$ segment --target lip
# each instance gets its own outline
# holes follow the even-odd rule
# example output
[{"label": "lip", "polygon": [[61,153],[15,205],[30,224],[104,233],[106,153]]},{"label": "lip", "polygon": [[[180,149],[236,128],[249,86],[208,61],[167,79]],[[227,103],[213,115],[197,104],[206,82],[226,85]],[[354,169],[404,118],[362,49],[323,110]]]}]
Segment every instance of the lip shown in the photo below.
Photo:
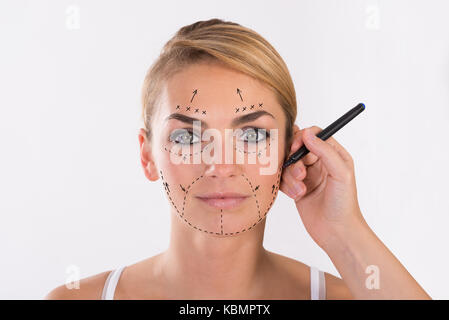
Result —
[{"label": "lip", "polygon": [[213,193],[208,193],[200,196],[196,196],[196,198],[207,204],[212,207],[220,209],[231,209],[237,207],[249,197],[248,195],[231,192],[215,192]]}]

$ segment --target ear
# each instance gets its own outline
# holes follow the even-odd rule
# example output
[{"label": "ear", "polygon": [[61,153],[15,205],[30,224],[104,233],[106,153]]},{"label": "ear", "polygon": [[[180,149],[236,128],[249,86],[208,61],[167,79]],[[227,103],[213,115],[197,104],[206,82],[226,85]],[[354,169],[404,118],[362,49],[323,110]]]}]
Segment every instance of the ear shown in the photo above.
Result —
[{"label": "ear", "polygon": [[295,123],[293,126],[292,135],[288,148],[287,147],[285,158],[287,158],[292,152],[292,150],[296,148],[297,149],[298,142],[297,140],[300,133],[300,129],[298,125]]},{"label": "ear", "polygon": [[301,139],[300,138],[300,131],[301,131],[298,125],[295,123],[293,127],[293,134],[291,147],[290,151],[295,150],[297,150],[302,143]]},{"label": "ear", "polygon": [[146,177],[151,181],[155,181],[159,179],[159,176],[158,172],[151,149],[151,144],[147,137],[145,129],[141,128],[139,131],[138,136],[140,151],[141,163]]},{"label": "ear", "polygon": [[293,126],[293,136],[295,136],[300,130],[299,126],[295,123]]}]

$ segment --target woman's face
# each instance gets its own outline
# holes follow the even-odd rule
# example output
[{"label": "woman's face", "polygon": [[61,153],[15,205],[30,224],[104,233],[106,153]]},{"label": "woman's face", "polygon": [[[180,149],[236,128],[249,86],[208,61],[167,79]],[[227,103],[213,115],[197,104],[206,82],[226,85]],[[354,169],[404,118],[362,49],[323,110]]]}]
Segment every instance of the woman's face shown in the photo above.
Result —
[{"label": "woman's face", "polygon": [[285,115],[272,92],[258,81],[248,76],[216,63],[201,63],[187,67],[167,81],[162,93],[161,104],[153,118],[151,148],[155,169],[162,181],[168,200],[180,219],[195,232],[203,232],[215,237],[232,236],[251,231],[267,214],[275,199],[279,188],[281,169],[285,146]]}]

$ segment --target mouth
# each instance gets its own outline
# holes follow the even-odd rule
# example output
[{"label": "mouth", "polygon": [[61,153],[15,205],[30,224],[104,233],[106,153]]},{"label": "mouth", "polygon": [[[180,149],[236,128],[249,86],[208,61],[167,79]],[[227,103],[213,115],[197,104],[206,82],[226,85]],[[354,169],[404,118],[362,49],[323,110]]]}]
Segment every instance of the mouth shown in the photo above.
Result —
[{"label": "mouth", "polygon": [[212,207],[219,209],[232,209],[237,207],[245,201],[250,196],[246,195],[232,192],[217,192],[213,193],[210,193],[199,196],[196,196],[196,198],[207,204]]}]

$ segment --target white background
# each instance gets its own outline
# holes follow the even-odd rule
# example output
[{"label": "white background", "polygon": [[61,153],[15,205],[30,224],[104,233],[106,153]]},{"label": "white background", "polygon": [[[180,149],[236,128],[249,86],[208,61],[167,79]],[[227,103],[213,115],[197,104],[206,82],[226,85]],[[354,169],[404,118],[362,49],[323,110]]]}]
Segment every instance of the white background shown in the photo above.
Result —
[{"label": "white background", "polygon": [[[0,8],[0,299],[41,299],[53,288],[64,283],[75,267],[82,278],[141,260],[165,250],[168,244],[169,228],[168,204],[160,181],[152,183],[146,179],[140,166],[137,133],[140,126],[140,92],[144,75],[164,44],[182,26],[215,17],[233,21],[253,29],[272,43],[287,63],[295,84],[298,100],[298,124],[301,128],[315,125],[325,127],[359,102],[366,103],[366,110],[334,136],[355,158],[359,200],[363,215],[373,230],[429,294],[436,299],[449,299],[447,272],[449,265],[447,246],[449,242],[448,166],[449,84],[449,1],[400,0],[298,1],[13,1],[1,0]],[[294,204],[281,193],[268,216],[264,247],[338,275],[326,253],[317,246],[306,232]]]}]

